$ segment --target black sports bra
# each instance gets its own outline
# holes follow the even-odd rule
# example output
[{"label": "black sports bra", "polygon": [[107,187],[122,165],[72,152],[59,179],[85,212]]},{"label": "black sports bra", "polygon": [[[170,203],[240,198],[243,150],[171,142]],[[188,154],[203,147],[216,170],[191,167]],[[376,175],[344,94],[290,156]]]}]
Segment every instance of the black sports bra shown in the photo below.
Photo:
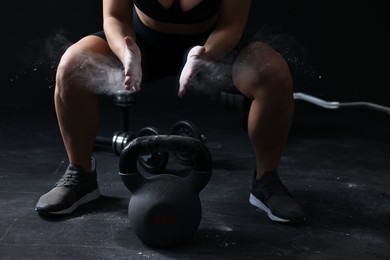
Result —
[{"label": "black sports bra", "polygon": [[202,1],[192,9],[186,12],[184,12],[181,10],[179,1],[175,0],[171,8],[167,9],[162,6],[157,0],[133,0],[133,2],[137,8],[153,19],[163,22],[171,23],[186,24],[198,23],[206,20],[211,17],[217,13],[220,5],[220,0],[204,0]]}]

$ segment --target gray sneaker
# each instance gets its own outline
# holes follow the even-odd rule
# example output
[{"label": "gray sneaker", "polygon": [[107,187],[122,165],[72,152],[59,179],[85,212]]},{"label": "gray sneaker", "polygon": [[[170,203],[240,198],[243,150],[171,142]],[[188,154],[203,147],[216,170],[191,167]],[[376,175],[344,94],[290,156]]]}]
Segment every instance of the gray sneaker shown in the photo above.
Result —
[{"label": "gray sneaker", "polygon": [[254,180],[252,186],[252,191],[250,194],[249,202],[254,206],[267,213],[268,217],[273,221],[287,223],[299,223],[305,221],[305,216],[303,211],[301,207],[290,194],[287,189],[283,184],[280,179],[276,171],[272,171],[264,174],[260,180]]},{"label": "gray sneaker", "polygon": [[81,167],[70,163],[65,173],[55,185],[55,187],[47,193],[41,196],[34,209],[39,213],[45,215],[54,215],[67,214],[72,212],[79,206],[87,203],[96,199],[101,195],[98,187],[97,180],[96,167],[93,167],[93,173],[88,173]]}]

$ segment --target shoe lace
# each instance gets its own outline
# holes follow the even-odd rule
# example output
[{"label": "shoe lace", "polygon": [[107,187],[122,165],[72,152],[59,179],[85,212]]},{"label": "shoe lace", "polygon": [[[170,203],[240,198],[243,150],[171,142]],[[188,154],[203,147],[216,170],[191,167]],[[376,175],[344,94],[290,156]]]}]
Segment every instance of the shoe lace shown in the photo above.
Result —
[{"label": "shoe lace", "polygon": [[57,187],[72,187],[76,185],[79,181],[78,175],[74,172],[68,172],[64,174],[56,184]]},{"label": "shoe lace", "polygon": [[254,186],[261,185],[257,187],[264,191],[262,191],[262,192],[264,200],[267,201],[270,197],[274,195],[283,196],[291,196],[287,189],[279,179],[271,179],[273,180],[269,180],[260,184]]},{"label": "shoe lace", "polygon": [[268,191],[269,195],[290,195],[286,187],[278,180],[271,180],[273,181],[269,181],[265,186],[266,190]]}]

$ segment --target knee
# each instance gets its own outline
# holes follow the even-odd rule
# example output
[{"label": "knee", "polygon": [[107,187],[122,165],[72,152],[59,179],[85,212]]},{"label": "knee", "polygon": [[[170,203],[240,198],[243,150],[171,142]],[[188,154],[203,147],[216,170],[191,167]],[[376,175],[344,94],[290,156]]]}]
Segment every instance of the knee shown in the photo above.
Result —
[{"label": "knee", "polygon": [[284,96],[288,98],[292,97],[293,87],[291,74],[287,63],[283,57],[267,44],[259,42],[255,42],[246,47],[239,55],[233,67],[233,81],[238,90],[248,97],[253,98],[267,94],[272,93],[273,96]]},{"label": "knee", "polygon": [[83,78],[82,74],[84,63],[82,56],[83,56],[77,48],[70,46],[65,52],[61,58],[57,68],[55,81],[56,83],[56,94],[63,98],[66,98],[68,94],[69,94],[73,91],[77,91],[81,90],[80,86],[82,85],[82,78]]}]

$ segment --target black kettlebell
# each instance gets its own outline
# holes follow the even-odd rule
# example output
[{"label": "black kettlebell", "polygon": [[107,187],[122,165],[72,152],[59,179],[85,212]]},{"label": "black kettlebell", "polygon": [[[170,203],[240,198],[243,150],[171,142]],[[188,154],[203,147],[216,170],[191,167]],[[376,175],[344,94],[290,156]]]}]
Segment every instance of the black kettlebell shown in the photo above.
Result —
[{"label": "black kettlebell", "polygon": [[[145,244],[162,247],[182,244],[192,239],[199,226],[202,214],[201,202],[199,197],[199,193],[206,185],[210,179],[212,170],[211,160],[211,156],[205,145],[199,140],[191,137],[172,135],[157,135],[153,136],[148,136],[138,137],[132,140],[123,150],[120,155],[119,164],[120,175],[124,184],[132,193],[129,203],[128,210],[128,217],[135,233]],[[168,152],[171,151],[190,154],[194,161],[191,172],[187,176],[183,177],[171,174],[159,174],[146,178],[137,170],[137,158],[144,153],[159,152]]]}]

